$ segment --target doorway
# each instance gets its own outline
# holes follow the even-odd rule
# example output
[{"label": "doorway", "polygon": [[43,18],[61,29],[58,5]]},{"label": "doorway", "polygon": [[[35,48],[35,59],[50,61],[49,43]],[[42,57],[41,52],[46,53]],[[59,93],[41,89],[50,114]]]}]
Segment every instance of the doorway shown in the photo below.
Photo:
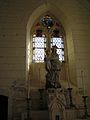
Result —
[{"label": "doorway", "polygon": [[0,120],[8,120],[8,97],[3,95],[0,95]]}]

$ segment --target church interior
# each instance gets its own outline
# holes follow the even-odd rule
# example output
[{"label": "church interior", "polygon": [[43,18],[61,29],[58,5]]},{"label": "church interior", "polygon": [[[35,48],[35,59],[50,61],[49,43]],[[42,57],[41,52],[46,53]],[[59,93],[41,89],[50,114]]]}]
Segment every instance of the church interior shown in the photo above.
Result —
[{"label": "church interior", "polygon": [[88,0],[37,0],[0,0],[0,120],[90,120],[90,72],[90,12],[90,1]]}]

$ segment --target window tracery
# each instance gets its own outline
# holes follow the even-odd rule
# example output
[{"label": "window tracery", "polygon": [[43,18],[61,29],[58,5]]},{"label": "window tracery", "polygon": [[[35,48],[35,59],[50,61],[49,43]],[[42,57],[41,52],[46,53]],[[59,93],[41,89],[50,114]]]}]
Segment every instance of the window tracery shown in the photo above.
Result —
[{"label": "window tracery", "polygon": [[33,47],[32,52],[32,56],[33,54],[32,61],[33,63],[44,62],[45,50],[48,49],[49,46],[49,49],[53,49],[52,48],[55,44],[57,47],[57,54],[59,55],[59,59],[60,61],[64,61],[65,57],[64,59],[64,44],[63,35],[64,35],[62,31],[62,27],[60,23],[56,20],[53,20],[51,16],[46,14],[46,15],[40,18],[39,21],[37,21],[35,28],[35,30],[33,36],[32,49]]}]

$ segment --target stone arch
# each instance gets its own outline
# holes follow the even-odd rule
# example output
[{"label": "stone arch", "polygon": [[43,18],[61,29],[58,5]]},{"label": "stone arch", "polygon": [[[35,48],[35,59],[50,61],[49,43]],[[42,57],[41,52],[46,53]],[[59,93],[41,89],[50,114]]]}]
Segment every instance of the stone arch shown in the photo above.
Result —
[{"label": "stone arch", "polygon": [[[56,6],[54,4],[46,3],[42,5],[35,9],[35,10],[31,15],[28,20],[26,30],[26,50],[28,45],[30,38],[31,40],[30,36],[31,38],[30,33],[31,29],[34,23],[38,18],[40,16],[44,13],[48,11],[54,15],[61,23],[64,28],[64,29],[66,33],[66,37],[67,37],[66,41],[68,53],[69,58],[67,59],[70,60],[71,64],[70,62],[69,67],[74,68],[75,68],[75,60],[73,65],[72,60],[73,59],[74,61],[75,56],[74,49],[74,45],[72,35],[72,26],[70,26],[69,22],[70,24],[70,22],[68,18],[70,17],[68,16],[66,16],[64,12],[63,14],[63,11],[59,8],[56,9]],[[72,80],[71,82],[75,84],[76,84],[76,74],[75,69],[72,75],[70,72],[68,74],[70,73],[70,77],[69,75],[68,79],[72,79]],[[26,57],[27,55],[26,60],[26,71],[27,69],[26,73],[28,73],[27,60],[28,58],[27,53],[27,49],[26,51]],[[71,54],[71,49],[70,49],[72,46],[72,52]],[[27,75],[28,77],[28,74]]]}]

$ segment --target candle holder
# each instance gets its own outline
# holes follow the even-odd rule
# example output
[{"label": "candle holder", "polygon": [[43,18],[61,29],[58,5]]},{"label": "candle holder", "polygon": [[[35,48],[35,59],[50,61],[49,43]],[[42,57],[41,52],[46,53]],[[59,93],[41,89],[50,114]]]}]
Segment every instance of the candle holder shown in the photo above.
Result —
[{"label": "candle holder", "polygon": [[30,104],[31,98],[26,98],[27,102],[27,120],[31,120],[30,108]]},{"label": "candle holder", "polygon": [[76,106],[73,104],[72,97],[72,88],[68,87],[70,88],[67,89],[69,93],[69,95],[70,107],[71,108]]},{"label": "candle holder", "polygon": [[84,110],[84,114],[82,118],[85,119],[88,117],[90,117],[90,115],[88,115],[87,106],[87,100],[88,96],[83,95],[82,98],[83,98]]},{"label": "candle holder", "polygon": [[40,110],[43,110],[43,93],[44,89],[38,89],[38,90],[40,94]]}]

